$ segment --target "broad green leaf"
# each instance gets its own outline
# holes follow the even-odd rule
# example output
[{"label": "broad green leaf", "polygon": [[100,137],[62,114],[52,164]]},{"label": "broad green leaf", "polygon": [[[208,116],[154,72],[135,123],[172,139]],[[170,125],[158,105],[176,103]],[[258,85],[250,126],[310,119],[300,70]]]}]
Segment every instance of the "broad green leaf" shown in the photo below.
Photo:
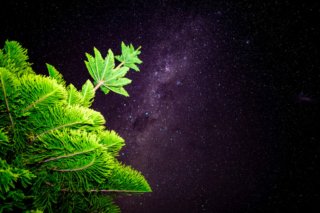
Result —
[{"label": "broad green leaf", "polygon": [[89,73],[96,83],[98,83],[98,82],[106,79],[114,67],[114,57],[113,52],[109,49],[106,57],[104,60],[103,57],[101,55],[100,51],[96,48],[94,48],[94,57],[87,53],[86,54],[88,61],[85,61],[86,66],[89,71]]},{"label": "broad green leaf", "polygon": [[109,89],[103,86],[99,88],[101,89],[101,91],[105,93],[103,94],[107,94],[111,91]]},{"label": "broad green leaf", "polygon": [[142,62],[138,57],[138,55],[141,53],[140,48],[142,47],[138,47],[136,50],[131,43],[128,47],[123,41],[121,45],[122,54],[118,56],[115,56],[115,58],[119,61],[124,64],[124,66],[128,67],[136,71],[140,71],[137,65],[135,64],[141,64]]},{"label": "broad green leaf", "polygon": [[121,87],[131,83],[133,81],[127,78],[120,78],[117,80],[110,81],[108,84],[105,84],[109,87]]},{"label": "broad green leaf", "polygon": [[117,79],[121,78],[125,76],[129,70],[129,68],[127,67],[120,67],[122,68],[112,70],[112,76],[109,78],[105,80],[108,82],[110,82],[116,79]]},{"label": "broad green leaf", "polygon": [[85,63],[90,74],[94,80],[95,84],[101,84],[100,88],[106,95],[110,90],[114,92],[125,96],[129,96],[128,92],[122,87],[131,83],[130,79],[124,77],[129,70],[129,67],[125,66],[115,68],[113,51],[109,50],[107,56],[103,59],[100,52],[94,47],[94,57],[87,53],[87,60]]},{"label": "broad green leaf", "polygon": [[[129,68],[127,67],[122,67],[118,69],[114,69],[112,72],[112,74],[109,79],[106,80],[101,88],[104,92],[110,90],[114,92],[125,96],[128,97],[129,95],[125,89],[122,87],[124,86],[131,83],[131,80],[127,78],[123,78],[129,70]],[[106,92],[105,94],[107,94]]]},{"label": "broad green leaf", "polygon": [[114,63],[114,55],[113,53],[109,48],[108,53],[104,61],[104,65],[101,73],[101,79],[105,79],[105,80],[109,78],[113,69],[114,69],[115,64]]},{"label": "broad green leaf", "polygon": [[126,66],[136,71],[140,71],[140,70],[136,64],[132,63],[125,63],[125,67]]},{"label": "broad green leaf", "polygon": [[89,72],[89,73],[93,79],[94,79],[94,80],[96,84],[99,78],[97,69],[95,65],[95,60],[93,56],[87,53],[85,54],[88,60],[89,61],[85,61],[85,64]]},{"label": "broad green leaf", "polygon": [[116,93],[123,95],[127,97],[129,97],[129,95],[127,91],[122,87],[107,87],[103,86],[100,88],[105,88],[110,90]]}]

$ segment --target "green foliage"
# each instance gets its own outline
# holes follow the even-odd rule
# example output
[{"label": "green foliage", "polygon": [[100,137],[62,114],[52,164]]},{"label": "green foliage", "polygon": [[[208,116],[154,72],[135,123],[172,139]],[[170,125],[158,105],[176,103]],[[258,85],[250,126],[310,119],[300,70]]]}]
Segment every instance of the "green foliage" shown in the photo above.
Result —
[{"label": "green foliage", "polygon": [[9,139],[7,135],[6,134],[3,129],[0,129],[0,156],[5,156],[8,150],[9,149],[11,148],[11,144],[9,143]]},{"label": "green foliage", "polygon": [[82,95],[76,88],[73,84],[69,84],[67,88],[68,92],[68,96],[67,101],[68,105],[77,105],[77,104],[81,105],[83,97],[82,96]]},{"label": "green foliage", "polygon": [[85,107],[90,107],[92,104],[93,100],[95,96],[94,86],[93,85],[91,81],[89,80],[87,80],[85,84],[82,87],[81,93],[82,95],[82,105]]},{"label": "green foliage", "polygon": [[[88,70],[96,85],[96,89],[100,87],[105,94],[109,93],[110,90],[114,92],[128,97],[129,95],[127,91],[123,87],[131,83],[130,79],[123,77],[126,75],[130,68],[136,71],[140,71],[136,64],[140,64],[143,62],[137,57],[140,53],[140,46],[136,51],[132,45],[127,46],[122,42],[121,46],[122,50],[122,54],[115,57],[112,51],[109,48],[107,56],[104,59],[98,49],[94,48],[94,57],[86,52],[87,61],[85,61],[86,66]],[[121,63],[115,68],[115,58]]]},{"label": "green foliage", "polygon": [[56,81],[64,86],[66,86],[66,83],[62,75],[54,66],[47,63],[46,64],[48,71],[48,73],[51,78],[56,80]]},{"label": "green foliage", "polygon": [[[22,190],[26,188],[27,186],[31,184],[32,179],[36,177],[29,170],[17,168],[12,166],[5,161],[0,158],[0,212],[7,211],[11,211],[15,208],[25,209],[26,207],[23,201],[26,197]],[[16,187],[17,185],[21,186],[20,189]]]},{"label": "green foliage", "polygon": [[136,64],[141,64],[142,62],[138,57],[138,55],[142,52],[140,51],[141,47],[137,47],[139,48],[135,49],[132,44],[128,45],[128,46],[123,42],[122,41],[121,46],[122,54],[120,55],[115,57],[118,61],[124,64],[124,66],[128,67],[136,71],[140,71],[140,70]]},{"label": "green foliage", "polygon": [[21,95],[20,99],[24,102],[18,106],[20,107],[22,113],[33,111],[31,110],[39,110],[47,107],[45,106],[63,105],[65,101],[67,96],[67,92],[66,92],[64,87],[56,82],[56,81],[50,78],[38,75],[24,75],[19,78],[19,91]]},{"label": "green foliage", "polygon": [[16,87],[19,83],[14,76],[15,75],[11,73],[5,68],[0,67],[0,84],[1,88],[0,99],[2,104],[0,106],[0,112],[7,112],[5,113],[1,113],[0,118],[0,126],[3,127],[7,127],[9,124],[12,128],[13,127],[15,123],[13,117],[14,109],[16,104],[18,104],[19,100],[18,101],[19,94]]},{"label": "green foliage", "polygon": [[59,212],[100,212],[119,213],[120,211],[119,207],[113,202],[113,198],[114,197],[103,194],[95,192],[92,192],[87,194],[71,193],[66,193],[62,195],[61,200],[66,200],[68,201],[67,205],[59,207]]},{"label": "green foliage", "polygon": [[0,129],[0,145],[1,143],[2,142],[8,142],[8,138],[6,134]]},{"label": "green foliage", "polygon": [[107,147],[108,152],[112,154],[113,156],[117,156],[120,150],[125,144],[125,143],[124,139],[119,136],[115,131],[111,130],[112,131],[105,131],[100,135],[100,139],[101,139],[100,143],[105,145],[105,147]]},{"label": "green foliage", "polygon": [[27,54],[27,50],[21,47],[21,46],[18,42],[14,41],[6,41],[4,47],[0,52],[0,67],[8,68],[6,69],[10,70],[10,72],[14,73],[19,76],[21,75],[28,74],[32,74],[34,73],[31,67],[31,65],[28,61],[29,58]]},{"label": "green foliage", "polygon": [[141,174],[141,173],[133,169],[129,166],[125,166],[119,163],[117,163],[118,164],[115,164],[112,173],[111,171],[111,176],[106,183],[102,184],[102,188],[113,190],[116,189],[116,191],[132,192],[141,193],[148,192],[152,191],[149,185]]},{"label": "green foliage", "polygon": [[86,64],[90,74],[93,78],[95,85],[88,79],[79,92],[73,84],[66,85],[62,75],[51,65],[47,64],[49,76],[36,75],[32,70],[25,50],[16,41],[6,41],[4,49],[0,50],[0,213],[4,211],[45,212],[120,212],[119,208],[113,201],[115,193],[137,193],[150,192],[151,188],[141,173],[128,166],[122,165],[116,158],[120,150],[125,145],[124,140],[114,130],[106,130],[104,118],[101,113],[89,108],[92,104],[96,90],[100,87],[106,94],[111,90],[117,93],[128,96],[123,87],[132,81],[124,77],[129,68],[136,70],[132,64],[138,64],[142,62],[138,60],[139,49],[135,50],[132,45],[128,46],[122,45],[122,55],[115,58],[121,62],[115,69],[113,52],[109,49],[107,57],[103,59],[99,51],[94,48],[95,58],[87,53],[88,60]]}]

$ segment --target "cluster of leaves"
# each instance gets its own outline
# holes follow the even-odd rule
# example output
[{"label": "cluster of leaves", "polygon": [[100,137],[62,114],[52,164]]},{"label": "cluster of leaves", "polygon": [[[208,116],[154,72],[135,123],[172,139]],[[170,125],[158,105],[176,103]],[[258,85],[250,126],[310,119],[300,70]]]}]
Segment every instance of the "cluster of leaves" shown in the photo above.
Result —
[{"label": "cluster of leaves", "polygon": [[15,208],[25,208],[23,200],[28,199],[24,194],[22,190],[20,189],[14,188],[17,183],[21,185],[21,187],[25,189],[31,182],[31,180],[35,178],[35,175],[34,175],[28,170],[17,168],[10,165],[4,160],[0,160],[0,173],[1,177],[0,192],[1,190],[0,199],[4,202],[0,204],[0,212],[4,211],[4,210],[8,211],[12,211],[14,207]]},{"label": "cluster of leaves", "polygon": [[[102,91],[106,94],[110,91],[126,96],[129,96],[128,92],[122,87],[131,83],[130,79],[124,77],[130,68],[136,71],[140,71],[136,64],[140,64],[143,62],[137,57],[140,53],[140,47],[135,49],[131,43],[128,47],[122,42],[121,46],[122,54],[114,57],[113,51],[109,49],[106,57],[104,58],[102,57],[100,52],[94,47],[94,57],[86,52],[87,60],[85,62],[86,66],[96,85],[96,88],[100,87]],[[115,59],[121,63],[116,67],[115,66]]]},{"label": "cluster of leaves", "polygon": [[[98,112],[90,108],[95,95],[95,91],[99,88],[105,93],[112,91],[127,96],[128,94],[123,87],[132,81],[124,77],[130,68],[139,71],[136,65],[142,62],[137,58],[140,53],[139,48],[135,50],[133,46],[122,43],[122,54],[115,57],[110,49],[104,60],[99,51],[94,47],[94,57],[87,54],[88,61],[85,62],[90,74],[93,78],[94,84],[88,79],[79,92],[73,84],[67,85],[60,72],[53,65],[47,64],[49,76],[36,75],[28,61],[27,51],[21,47],[19,43],[14,41],[6,41],[4,48],[0,50],[0,211],[51,212],[120,212],[119,207],[113,203],[114,196],[118,193],[128,194],[150,192],[151,188],[141,173],[120,163],[116,158],[125,141],[116,132],[106,129],[104,117]],[[121,63],[115,68],[114,57]]]}]

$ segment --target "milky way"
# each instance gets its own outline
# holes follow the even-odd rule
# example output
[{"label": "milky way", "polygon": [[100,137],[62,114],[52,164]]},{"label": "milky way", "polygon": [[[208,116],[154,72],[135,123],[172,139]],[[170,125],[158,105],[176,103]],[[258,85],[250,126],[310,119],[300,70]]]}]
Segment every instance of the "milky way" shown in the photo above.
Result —
[{"label": "milky way", "polygon": [[[142,88],[136,92],[140,97],[133,97],[137,103],[137,107],[134,106],[129,110],[123,112],[129,119],[134,134],[133,139],[141,149],[153,150],[151,148],[156,143],[161,143],[165,146],[170,146],[170,143],[174,143],[175,137],[181,137],[182,131],[178,128],[174,129],[174,127],[180,121],[179,112],[182,108],[195,108],[189,105],[190,99],[197,98],[198,102],[203,102],[201,91],[197,91],[199,87],[196,76],[201,75],[201,70],[196,66],[199,55],[203,56],[206,52],[205,48],[211,40],[208,39],[202,43],[197,40],[199,36],[204,36],[203,23],[199,20],[193,20],[191,17],[186,20],[180,20],[175,23],[170,23],[175,26],[162,26],[151,30],[150,34],[152,34],[156,37],[149,40],[158,42],[151,44],[145,44],[145,46],[150,48],[149,52],[153,52],[148,57],[147,65],[144,68]],[[127,130],[128,138],[132,137],[131,132]],[[168,130],[174,131],[170,133],[171,137],[167,135]],[[165,136],[162,140],[159,135]],[[197,97],[193,95],[199,92]],[[180,144],[182,149],[184,144]]]}]

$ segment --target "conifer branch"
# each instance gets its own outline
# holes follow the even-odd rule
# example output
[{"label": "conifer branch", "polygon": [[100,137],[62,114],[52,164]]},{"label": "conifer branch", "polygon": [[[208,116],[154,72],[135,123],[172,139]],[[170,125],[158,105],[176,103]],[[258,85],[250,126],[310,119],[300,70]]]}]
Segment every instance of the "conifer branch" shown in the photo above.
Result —
[{"label": "conifer branch", "polygon": [[38,163],[44,163],[57,160],[64,158],[72,157],[78,155],[94,151],[96,149],[94,148],[95,149],[84,150],[86,151],[77,152],[70,154],[65,155],[56,157],[54,157],[44,160]]},{"label": "conifer branch", "polygon": [[6,109],[11,123],[12,128],[14,128],[14,124],[12,116],[10,111],[7,95],[5,85],[4,78],[3,80],[3,75],[1,75],[1,84],[3,89],[3,93],[6,105]]},{"label": "conifer branch", "polygon": [[72,169],[53,169],[53,168],[50,170],[61,172],[74,172],[83,170],[88,168],[93,165],[96,159],[94,157],[91,162],[88,164],[84,166],[78,168]]},{"label": "conifer branch", "polygon": [[124,193],[147,193],[151,191],[146,191],[130,190],[122,190],[110,189],[108,190],[90,190],[90,192],[96,192],[107,193],[111,192]]},{"label": "conifer branch", "polygon": [[38,134],[33,137],[32,141],[39,137],[52,131],[67,127],[73,126],[76,125],[81,124],[81,122],[71,122],[73,123],[69,123],[58,126],[44,131]]},{"label": "conifer branch", "polygon": [[[87,191],[88,192],[92,192],[109,193],[115,193],[113,192],[118,193],[148,193],[152,191],[147,191],[131,190],[125,190],[109,189],[101,189],[103,190],[96,189],[92,189]],[[59,191],[64,192],[71,192],[82,193],[82,191],[72,191],[68,189],[62,189]],[[48,185],[54,187],[55,185],[49,182],[44,182]]]},{"label": "conifer branch", "polygon": [[58,90],[55,90],[45,95],[32,103],[23,109],[22,112],[28,111],[29,110],[34,107],[39,103],[45,100],[56,92]]},{"label": "conifer branch", "polygon": [[[93,190],[88,190],[88,192],[93,192],[108,193],[115,193],[113,192],[118,193],[147,193],[151,191],[146,191],[130,190],[124,190],[108,189],[99,190],[95,189],[91,189]],[[61,189],[62,192],[70,192],[70,190],[66,189]]]},{"label": "conifer branch", "polygon": [[[49,77],[38,75],[32,70],[31,65],[28,61],[27,51],[17,42],[6,41],[4,49],[0,49],[0,146],[0,164],[0,176],[5,178],[0,184],[0,213],[3,208],[2,204],[6,205],[5,210],[10,209],[21,211],[42,210],[46,212],[71,212],[80,210],[86,212],[120,212],[119,208],[113,203],[113,195],[120,193],[130,194],[136,193],[140,194],[152,191],[147,181],[140,172],[120,163],[117,158],[119,151],[124,145],[124,139],[114,132],[106,129],[105,124],[105,119],[101,113],[89,108],[98,89],[107,94],[111,91],[129,97],[128,93],[123,87],[131,83],[131,79],[125,77],[129,70],[139,71],[138,65],[143,62],[137,57],[140,53],[140,47],[134,48],[132,44],[128,45],[121,43],[121,55],[116,55],[109,49],[107,55],[103,57],[98,49],[94,48],[94,55],[86,54],[87,58],[85,64],[93,80],[87,80],[80,92],[71,83],[67,87],[62,75],[51,65],[47,64]],[[59,197],[63,193],[63,198]]]}]

